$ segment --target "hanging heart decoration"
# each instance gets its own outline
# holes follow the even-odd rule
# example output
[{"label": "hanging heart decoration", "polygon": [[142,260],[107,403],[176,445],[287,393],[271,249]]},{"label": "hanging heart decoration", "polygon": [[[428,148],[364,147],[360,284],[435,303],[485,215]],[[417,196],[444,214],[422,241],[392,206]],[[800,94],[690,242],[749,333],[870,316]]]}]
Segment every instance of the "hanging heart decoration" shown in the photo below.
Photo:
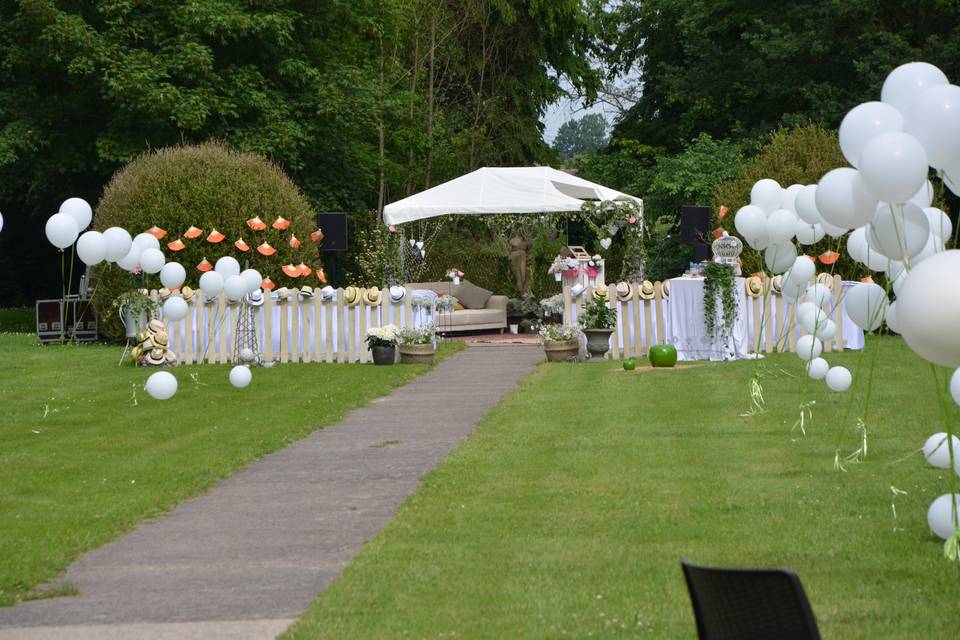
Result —
[{"label": "hanging heart decoration", "polygon": [[610,238],[602,238],[599,243],[601,247],[605,250],[609,249],[612,243],[612,239]]}]

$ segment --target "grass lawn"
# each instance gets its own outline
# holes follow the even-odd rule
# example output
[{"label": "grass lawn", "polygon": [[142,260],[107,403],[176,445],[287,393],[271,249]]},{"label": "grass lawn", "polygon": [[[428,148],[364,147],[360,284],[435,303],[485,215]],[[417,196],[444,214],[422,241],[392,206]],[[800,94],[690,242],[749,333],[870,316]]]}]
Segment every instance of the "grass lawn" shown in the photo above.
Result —
[{"label": "grass lawn", "polygon": [[[931,371],[896,338],[870,341],[870,349],[880,349],[868,426],[868,454],[862,464],[845,463],[846,472],[833,469],[838,441],[845,456],[860,445],[852,414],[849,430],[838,427],[851,394],[833,394],[821,383],[810,382],[805,398],[817,401],[804,435],[792,428],[800,412],[801,362],[791,354],[768,357],[762,365],[767,414],[744,417],[754,362],[706,364],[692,368],[625,373],[614,364],[543,365],[484,420],[477,432],[430,475],[385,530],[368,544],[334,584],[320,596],[286,638],[422,638],[695,637],[694,621],[678,560],[725,566],[783,566],[799,572],[826,638],[957,638],[960,575],[942,556],[942,545],[926,528],[926,509],[934,497],[947,491],[946,472],[928,467],[916,449],[943,424],[931,387]],[[831,364],[849,365],[857,378],[866,379],[866,362],[857,370],[858,353],[828,354]],[[894,518],[891,485],[908,493],[897,498]],[[852,392],[863,398],[863,383]]]},{"label": "grass lawn", "polygon": [[[56,576],[82,553],[110,541],[138,524],[211,487],[217,480],[321,427],[336,422],[348,411],[386,393],[428,369],[422,365],[378,367],[371,365],[289,364],[254,371],[252,386],[239,391],[228,383],[228,365],[179,366],[175,371],[180,387],[175,397],[162,403],[151,399],[141,387],[151,371],[118,365],[120,347],[97,345],[38,346],[33,335],[0,334],[0,502],[0,605],[11,605],[18,599],[34,597],[33,587]],[[442,348],[446,354],[463,346],[450,342]]]}]

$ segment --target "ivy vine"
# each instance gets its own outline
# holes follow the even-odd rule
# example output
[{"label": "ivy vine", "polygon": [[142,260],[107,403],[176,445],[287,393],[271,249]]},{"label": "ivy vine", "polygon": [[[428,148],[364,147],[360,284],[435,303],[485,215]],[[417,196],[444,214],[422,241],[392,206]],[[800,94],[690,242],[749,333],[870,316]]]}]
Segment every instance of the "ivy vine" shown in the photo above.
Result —
[{"label": "ivy vine", "polygon": [[[708,336],[712,340],[717,338],[718,328],[720,332],[719,337],[724,341],[728,340],[732,333],[738,314],[735,273],[731,266],[712,262],[706,265],[704,271],[704,289],[703,294],[705,330]],[[720,313],[722,325],[717,328],[717,307],[718,301],[721,306]]]}]

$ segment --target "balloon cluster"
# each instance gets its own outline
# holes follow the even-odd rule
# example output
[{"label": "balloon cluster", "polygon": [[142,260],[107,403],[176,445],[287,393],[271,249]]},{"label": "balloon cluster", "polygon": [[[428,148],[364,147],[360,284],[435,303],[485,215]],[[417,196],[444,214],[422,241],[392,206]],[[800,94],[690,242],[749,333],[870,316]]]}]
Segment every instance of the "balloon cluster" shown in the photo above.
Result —
[{"label": "balloon cluster", "polygon": [[[960,195],[960,87],[951,84],[942,70],[924,62],[912,62],[895,68],[883,83],[880,100],[863,103],[846,113],[839,130],[839,145],[850,166],[832,169],[815,185],[793,185],[784,190],[774,180],[762,180],[753,185],[751,204],[738,210],[734,226],[753,249],[765,251],[765,265],[776,274],[788,271],[783,284],[784,296],[798,303],[797,322],[810,333],[798,342],[798,355],[808,361],[807,372],[813,379],[823,379],[835,392],[848,389],[852,380],[849,370],[829,366],[820,356],[823,341],[835,329],[821,308],[830,304],[829,292],[808,285],[809,259],[796,256],[793,239],[802,245],[816,242],[826,234],[837,239],[850,232],[845,244],[850,257],[875,272],[886,274],[897,300],[890,302],[887,290],[873,283],[859,283],[846,294],[845,305],[851,320],[868,332],[883,324],[900,334],[915,353],[932,363],[955,369],[950,388],[953,399],[960,405],[960,250],[945,248],[954,230],[946,213],[932,206],[933,187],[928,178],[931,167],[953,193]],[[948,468],[950,459],[960,460],[960,440],[942,433],[931,436],[923,450],[932,464]],[[928,516],[932,531],[944,538],[954,535],[953,504],[960,496],[944,495],[932,503]]]}]

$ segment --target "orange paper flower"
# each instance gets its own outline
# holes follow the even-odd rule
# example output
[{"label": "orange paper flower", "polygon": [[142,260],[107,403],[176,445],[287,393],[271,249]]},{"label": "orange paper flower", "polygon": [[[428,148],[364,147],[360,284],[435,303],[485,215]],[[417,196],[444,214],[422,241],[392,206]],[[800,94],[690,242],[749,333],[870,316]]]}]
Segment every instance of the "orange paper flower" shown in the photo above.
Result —
[{"label": "orange paper flower", "polygon": [[261,288],[268,291],[272,291],[276,286],[274,282],[267,276],[262,282]]},{"label": "orange paper flower", "polygon": [[183,250],[185,247],[185,245],[179,238],[167,244],[168,249],[175,252]]},{"label": "orange paper flower", "polygon": [[265,229],[267,225],[257,216],[246,221],[248,227],[255,231],[261,231]]},{"label": "orange paper flower", "polygon": [[312,274],[313,271],[311,267],[308,266],[301,262],[297,267],[300,273],[301,277],[306,277]]},{"label": "orange paper flower", "polygon": [[299,267],[292,264],[288,264],[281,267],[284,274],[291,278],[301,277],[301,272]]},{"label": "orange paper flower", "polygon": [[245,252],[250,250],[249,245],[241,238],[234,242],[234,246],[239,250]]},{"label": "orange paper flower", "polygon": [[159,240],[164,238],[167,234],[167,231],[155,225],[148,229],[145,233],[152,235]]},{"label": "orange paper flower", "polygon": [[316,275],[319,281],[324,284],[327,284],[327,278],[322,268],[321,268],[316,271]]},{"label": "orange paper flower", "polygon": [[300,248],[301,244],[301,242],[297,239],[295,235],[292,235],[288,243],[291,248],[296,249]]},{"label": "orange paper flower", "polygon": [[322,229],[319,228],[312,232],[310,237],[313,242],[321,242],[325,237]]},{"label": "orange paper flower", "polygon": [[712,231],[712,236],[715,238],[719,238],[723,236],[724,230],[723,228],[718,227]]},{"label": "orange paper flower", "polygon": [[190,239],[193,239],[198,237],[203,234],[203,230],[198,228],[195,226],[190,226],[186,232],[184,232],[183,237]]},{"label": "orange paper flower", "polygon": [[206,238],[207,241],[214,244],[219,243],[225,239],[225,235],[214,229]]},{"label": "orange paper flower", "polygon": [[286,230],[289,226],[290,222],[282,217],[278,216],[271,226],[275,229],[280,230]]},{"label": "orange paper flower", "polygon": [[720,207],[719,214],[718,214],[720,219],[724,218],[728,214],[729,210],[725,205]]},{"label": "orange paper flower", "polygon": [[841,256],[841,254],[837,252],[832,251],[828,251],[823,253],[818,256],[819,260],[824,264],[830,265],[835,263]]},{"label": "orange paper flower", "polygon": [[206,272],[211,270],[215,267],[204,257],[201,261],[197,266],[197,269],[202,272]]},{"label": "orange paper flower", "polygon": [[276,249],[275,249],[268,243],[265,242],[260,245],[257,248],[258,253],[265,256],[270,256],[276,253]]}]

